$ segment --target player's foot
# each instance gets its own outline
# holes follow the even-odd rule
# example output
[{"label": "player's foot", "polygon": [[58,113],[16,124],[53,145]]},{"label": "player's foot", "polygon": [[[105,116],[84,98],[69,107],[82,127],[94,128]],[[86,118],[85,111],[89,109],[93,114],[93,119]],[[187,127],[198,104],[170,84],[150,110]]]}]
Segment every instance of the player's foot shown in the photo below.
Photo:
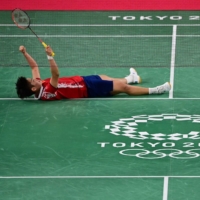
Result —
[{"label": "player's foot", "polygon": [[162,85],[156,87],[158,92],[158,94],[163,94],[161,93],[169,92],[171,88],[171,84],[168,82],[167,82]]},{"label": "player's foot", "polygon": [[166,92],[169,92],[171,89],[171,84],[168,82],[167,82],[162,85],[158,86],[154,88],[149,88],[149,94],[162,94]]},{"label": "player's foot", "polygon": [[142,82],[141,78],[137,73],[137,72],[134,68],[130,68],[130,72],[129,76],[125,77],[128,78],[130,81],[127,83],[133,83],[137,84]]}]

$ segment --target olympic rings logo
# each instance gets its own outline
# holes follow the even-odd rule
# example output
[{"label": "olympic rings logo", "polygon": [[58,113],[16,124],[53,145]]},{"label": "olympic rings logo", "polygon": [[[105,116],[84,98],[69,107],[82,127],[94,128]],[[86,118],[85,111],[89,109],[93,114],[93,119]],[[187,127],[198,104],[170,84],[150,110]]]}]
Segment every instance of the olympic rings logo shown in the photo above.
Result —
[{"label": "olympic rings logo", "polygon": [[[134,156],[138,158],[147,159],[158,159],[166,157],[169,157],[179,159],[190,159],[200,157],[200,153],[200,149],[192,149],[184,151],[183,150],[175,149],[159,149],[151,151],[150,150],[142,149],[124,149],[126,150],[122,150],[119,152],[121,155],[128,156]],[[199,150],[199,153],[196,152],[198,152]],[[168,152],[170,153],[167,153]]]}]

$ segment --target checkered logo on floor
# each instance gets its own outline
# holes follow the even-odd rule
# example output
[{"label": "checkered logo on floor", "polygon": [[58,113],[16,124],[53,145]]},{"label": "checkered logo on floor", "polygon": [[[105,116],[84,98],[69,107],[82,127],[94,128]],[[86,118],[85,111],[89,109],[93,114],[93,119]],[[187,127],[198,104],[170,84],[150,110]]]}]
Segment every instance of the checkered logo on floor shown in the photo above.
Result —
[{"label": "checkered logo on floor", "polygon": [[180,140],[184,138],[195,139],[200,139],[200,132],[196,131],[192,131],[187,134],[177,133],[170,134],[156,133],[151,134],[147,131],[138,131],[138,130],[141,125],[142,124],[146,123],[163,121],[168,120],[175,120],[181,122],[185,121],[183,122],[189,121],[193,123],[200,123],[200,115],[189,115],[169,114],[163,114],[159,115],[145,115],[133,116],[130,118],[124,118],[117,120],[119,121],[114,121],[110,122],[113,124],[109,125],[106,125],[105,128],[106,129],[110,130],[110,133],[117,136],[121,135],[133,139],[141,139],[139,140],[151,139],[160,141],[165,140]]},{"label": "checkered logo on floor", "polygon": [[[158,159],[162,158],[169,157],[177,159],[189,159],[196,158],[200,157],[200,119],[200,115],[192,115],[170,114],[161,114],[159,115],[141,115],[133,116],[129,118],[122,118],[116,121],[111,121],[111,125],[105,125],[105,131],[109,130],[109,133],[116,136],[117,140],[115,143],[105,142],[100,142],[96,143],[102,148],[105,148],[110,145],[114,148],[120,149],[119,154],[125,156],[129,156],[136,157],[142,159]],[[119,142],[119,136],[128,138],[128,142]],[[174,128],[172,124],[176,124],[176,130],[181,130],[177,132],[173,132]],[[157,128],[160,131],[151,132]],[[151,127],[151,131],[148,132],[148,128],[150,130],[150,126]],[[155,126],[154,129],[151,126]],[[170,133],[165,133],[168,131]]]}]

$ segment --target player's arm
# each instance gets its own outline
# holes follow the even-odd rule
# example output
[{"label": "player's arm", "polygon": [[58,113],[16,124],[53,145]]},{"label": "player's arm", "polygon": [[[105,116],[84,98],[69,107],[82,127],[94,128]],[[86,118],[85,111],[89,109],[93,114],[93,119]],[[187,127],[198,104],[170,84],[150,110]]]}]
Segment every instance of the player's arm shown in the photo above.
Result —
[{"label": "player's arm", "polygon": [[53,87],[57,88],[58,84],[59,74],[59,70],[57,65],[53,57],[52,56],[53,51],[50,46],[47,46],[45,50],[46,50],[48,60],[49,60],[51,74],[51,78],[50,83]]},{"label": "player's arm", "polygon": [[27,49],[23,46],[21,46],[20,45],[19,50],[24,56],[28,63],[31,68],[32,73],[32,77],[33,79],[38,78],[40,78],[40,74],[38,66],[35,60],[30,56],[26,50]]}]

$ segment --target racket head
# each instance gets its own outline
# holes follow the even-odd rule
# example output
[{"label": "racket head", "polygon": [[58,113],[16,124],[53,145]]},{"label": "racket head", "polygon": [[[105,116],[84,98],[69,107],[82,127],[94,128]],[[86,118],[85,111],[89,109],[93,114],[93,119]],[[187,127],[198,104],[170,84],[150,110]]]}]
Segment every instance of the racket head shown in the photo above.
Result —
[{"label": "racket head", "polygon": [[29,27],[30,25],[30,19],[28,15],[25,11],[21,11],[23,10],[16,8],[18,9],[14,9],[12,12],[12,19],[13,21],[17,26],[18,27],[22,29],[25,29]]}]

